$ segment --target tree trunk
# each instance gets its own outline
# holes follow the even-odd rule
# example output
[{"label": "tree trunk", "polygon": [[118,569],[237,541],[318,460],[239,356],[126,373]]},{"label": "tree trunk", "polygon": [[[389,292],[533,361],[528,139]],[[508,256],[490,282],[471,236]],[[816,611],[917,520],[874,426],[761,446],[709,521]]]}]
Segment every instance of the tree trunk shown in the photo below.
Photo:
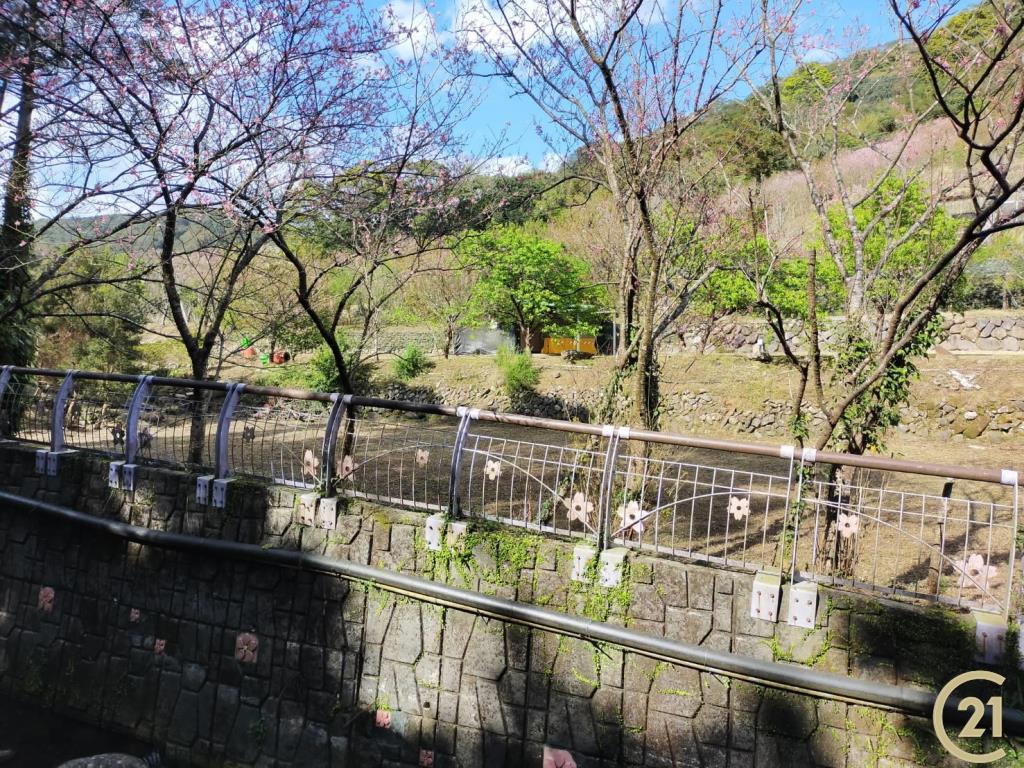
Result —
[{"label": "tree trunk", "polygon": [[[10,170],[4,194],[3,220],[0,226],[0,303],[11,302],[16,306],[22,299],[20,294],[30,277],[28,266],[31,260],[31,245],[30,166],[32,146],[32,122],[36,98],[34,81],[36,70],[36,56],[30,36],[26,36],[25,43],[26,53],[18,74],[21,81],[21,87]],[[33,355],[33,338],[27,319],[17,310],[3,323],[4,327],[0,332],[0,361],[8,364],[29,365]],[[30,10],[35,16],[35,4],[31,3]]]},{"label": "tree trunk", "polygon": [[[211,423],[216,426],[216,413],[211,420],[207,411],[211,402],[210,391],[196,387],[192,389],[190,401],[191,405],[191,414],[189,443],[188,450],[188,463],[194,466],[201,466],[203,462],[204,447],[208,439],[212,440],[214,435],[207,436],[207,424]],[[206,378],[209,355],[200,351],[191,357],[193,379],[202,381]]]}]

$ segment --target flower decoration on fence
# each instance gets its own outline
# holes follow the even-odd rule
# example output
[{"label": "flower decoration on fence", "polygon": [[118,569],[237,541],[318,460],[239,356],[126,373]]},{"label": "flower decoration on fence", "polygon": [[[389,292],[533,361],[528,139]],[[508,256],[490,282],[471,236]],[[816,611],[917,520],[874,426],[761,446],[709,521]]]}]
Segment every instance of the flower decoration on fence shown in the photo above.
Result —
[{"label": "flower decoration on fence", "polygon": [[417,449],[415,457],[416,464],[421,467],[425,467],[429,461],[430,451],[427,449]]},{"label": "flower decoration on fence", "polygon": [[151,445],[153,436],[148,425],[138,433],[138,446],[140,450],[147,450]]},{"label": "flower decoration on fence", "polygon": [[111,432],[114,446],[124,446],[126,435],[125,429],[119,424],[112,427]]},{"label": "flower decoration on fence", "polygon": [[484,471],[487,479],[491,481],[495,481],[500,477],[502,468],[499,460],[489,460],[486,461]]},{"label": "flower decoration on fence", "polygon": [[156,638],[154,642],[153,650],[155,655],[161,655],[165,653],[166,647],[166,639]]},{"label": "flower decoration on fence", "polygon": [[741,520],[748,517],[750,513],[750,507],[749,498],[730,496],[729,501],[729,512],[735,520]]},{"label": "flower decoration on fence", "polygon": [[353,456],[349,455],[345,455],[344,457],[337,460],[336,463],[336,468],[339,479],[344,480],[349,479],[354,472],[359,468],[355,461]]},{"label": "flower decoration on fence", "polygon": [[847,514],[839,512],[837,518],[837,528],[839,533],[842,538],[847,539],[855,535],[859,532],[859,524],[860,520],[859,515],[853,513]]},{"label": "flower decoration on fence", "polygon": [[303,476],[307,475],[315,480],[318,476],[318,472],[320,465],[320,460],[311,449],[306,449],[303,458]]},{"label": "flower decoration on fence", "polygon": [[621,527],[628,533],[634,533],[638,536],[643,533],[645,526],[642,519],[644,515],[641,509],[639,502],[634,500],[618,507],[617,514],[621,521],[620,529]]},{"label": "flower decoration on fence", "polygon": [[588,522],[594,509],[594,504],[588,500],[583,492],[576,492],[570,499],[562,501],[568,509],[568,517],[570,521],[579,521],[584,523]]},{"label": "flower decoration on fence", "polygon": [[256,435],[256,429],[255,425],[246,425],[243,429],[242,437],[244,442],[254,442]]},{"label": "flower decoration on fence", "polygon": [[983,555],[977,553],[969,555],[965,560],[953,562],[954,571],[960,573],[959,587],[975,586],[981,589],[987,589],[990,581],[995,577],[998,571],[998,567],[987,563]]}]

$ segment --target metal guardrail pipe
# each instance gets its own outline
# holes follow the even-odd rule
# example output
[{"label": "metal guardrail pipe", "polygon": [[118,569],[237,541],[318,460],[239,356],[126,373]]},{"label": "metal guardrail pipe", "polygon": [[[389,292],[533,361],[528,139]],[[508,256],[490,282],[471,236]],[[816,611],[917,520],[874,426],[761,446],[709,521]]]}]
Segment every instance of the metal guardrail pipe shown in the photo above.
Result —
[{"label": "metal guardrail pipe", "polygon": [[[629,629],[494,596],[490,596],[421,578],[337,559],[290,550],[268,549],[255,545],[154,530],[83,513],[73,509],[0,491],[0,502],[96,530],[133,542],[156,547],[322,573],[371,585],[407,597],[498,620],[596,642],[607,643],[647,657],[795,693],[930,718],[936,697],[934,692],[857,679],[798,666],[760,660],[652,636]],[[1002,712],[1004,731],[1011,735],[1024,735],[1024,712],[1008,709]],[[947,723],[962,722],[967,714],[958,709],[959,699],[950,698],[944,707]]]},{"label": "metal guardrail pipe", "polygon": [[[827,451],[806,451],[805,461],[974,481],[998,483],[1005,485],[1024,484],[1024,473],[1001,469],[977,468],[892,458],[874,455],[858,455]],[[793,455],[793,446],[698,437],[671,433],[628,429],[622,439],[769,457],[788,457]],[[604,433],[604,426],[537,417],[474,409],[477,420],[525,426],[599,437]],[[459,416],[456,407],[388,400],[373,397],[353,396],[351,405],[431,415]],[[331,394],[299,389],[253,386],[247,386],[246,393],[266,396],[325,402],[331,402]],[[178,386],[220,391],[228,391],[232,383],[164,377],[153,377],[152,386]],[[75,371],[75,379],[138,383],[143,376]],[[67,375],[67,370],[14,367],[12,373],[61,378]]]}]

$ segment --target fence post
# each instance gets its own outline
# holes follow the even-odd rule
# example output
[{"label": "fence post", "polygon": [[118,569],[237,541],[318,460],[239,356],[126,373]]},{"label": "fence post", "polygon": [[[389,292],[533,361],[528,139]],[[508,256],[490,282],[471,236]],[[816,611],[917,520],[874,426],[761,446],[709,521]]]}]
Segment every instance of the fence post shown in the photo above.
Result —
[{"label": "fence post", "polygon": [[50,439],[50,449],[41,449],[36,452],[36,469],[38,473],[53,476],[58,475],[58,456],[74,452],[65,448],[64,431],[67,402],[74,388],[74,370],[67,372],[57,393],[54,400],[51,414]]},{"label": "fence post", "polygon": [[620,440],[629,438],[629,427],[617,427],[613,425],[603,425],[602,434],[608,441],[604,464],[601,477],[598,502],[598,520],[597,543],[599,550],[607,549],[610,545],[612,495],[615,471],[619,450]]},{"label": "fence post", "polygon": [[[224,508],[226,504],[227,488],[230,481],[229,442],[232,417],[246,384],[232,383],[228,389],[218,417],[214,455],[214,474],[197,477],[196,502],[202,504],[211,503],[214,508]],[[210,491],[212,485],[212,496]]]},{"label": "fence post", "polygon": [[140,445],[140,439],[138,425],[142,408],[149,395],[153,375],[148,375],[140,378],[129,402],[124,435],[124,460],[110,462],[108,482],[110,487],[133,491],[137,465],[136,458]]},{"label": "fence post", "polygon": [[338,435],[342,425],[346,422],[349,408],[352,398],[350,394],[342,395],[334,392],[331,396],[332,404],[328,416],[321,453],[321,460],[324,495],[330,496],[334,480],[337,442]]},{"label": "fence post", "polygon": [[7,432],[14,423],[9,421],[6,425],[2,418],[4,397],[12,375],[13,367],[15,367],[11,365],[0,366],[0,439],[8,438]]},{"label": "fence post", "polygon": [[460,420],[457,431],[452,457],[449,482],[449,502],[448,517],[454,519],[461,516],[458,492],[458,485],[461,474],[462,456],[464,443],[470,429],[471,422],[479,416],[479,409],[460,406],[456,410]]},{"label": "fence post", "polygon": [[51,431],[51,452],[56,453],[64,450],[64,425],[67,402],[74,388],[74,371],[69,371],[66,375],[56,396],[52,412]]},{"label": "fence post", "polygon": [[150,393],[153,376],[148,375],[141,378],[130,401],[126,424],[125,447],[126,464],[134,464],[140,445],[140,438],[138,426],[142,408]]},{"label": "fence post", "polygon": [[1017,471],[1006,469],[1001,471],[1001,484],[1012,486],[1013,498],[1012,530],[1014,534],[1011,538],[1011,546],[1009,558],[1006,597],[1004,608],[1004,618],[1008,618],[1012,602],[1013,579],[1018,566],[1015,561],[1016,555],[1016,548],[1019,519],[1018,503],[1019,499],[1019,475]]},{"label": "fence post", "polygon": [[[817,449],[809,448],[802,448],[796,474],[797,491],[792,518],[792,528],[793,532],[790,571],[790,582],[795,584],[795,577],[801,515],[801,506],[803,502],[803,490],[805,465],[816,463]],[[785,528],[782,535],[785,540]],[[787,446],[791,451],[793,446]],[[785,562],[781,566],[785,568]]]}]

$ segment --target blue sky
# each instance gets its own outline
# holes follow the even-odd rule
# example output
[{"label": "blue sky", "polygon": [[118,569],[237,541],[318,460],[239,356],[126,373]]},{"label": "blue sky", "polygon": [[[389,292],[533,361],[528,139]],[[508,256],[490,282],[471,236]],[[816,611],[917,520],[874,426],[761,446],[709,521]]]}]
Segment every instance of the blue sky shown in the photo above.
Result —
[{"label": "blue sky", "polygon": [[[471,150],[480,151],[497,136],[505,133],[506,139],[502,154],[508,157],[507,166],[519,166],[518,157],[535,167],[544,167],[546,156],[550,162],[550,149],[536,131],[536,123],[544,123],[545,118],[526,96],[516,95],[501,80],[491,79],[481,96],[482,102],[465,123],[465,134],[470,137]],[[803,33],[855,40],[857,47],[871,46],[896,39],[896,31],[887,0],[808,0],[803,9],[801,24]],[[455,14],[456,0],[434,0],[434,4],[426,6],[433,17],[439,31],[451,28]],[[414,6],[419,13],[425,8],[424,0],[391,0],[391,6],[400,12],[409,12]],[[823,51],[807,52],[824,59],[836,53]]]}]

